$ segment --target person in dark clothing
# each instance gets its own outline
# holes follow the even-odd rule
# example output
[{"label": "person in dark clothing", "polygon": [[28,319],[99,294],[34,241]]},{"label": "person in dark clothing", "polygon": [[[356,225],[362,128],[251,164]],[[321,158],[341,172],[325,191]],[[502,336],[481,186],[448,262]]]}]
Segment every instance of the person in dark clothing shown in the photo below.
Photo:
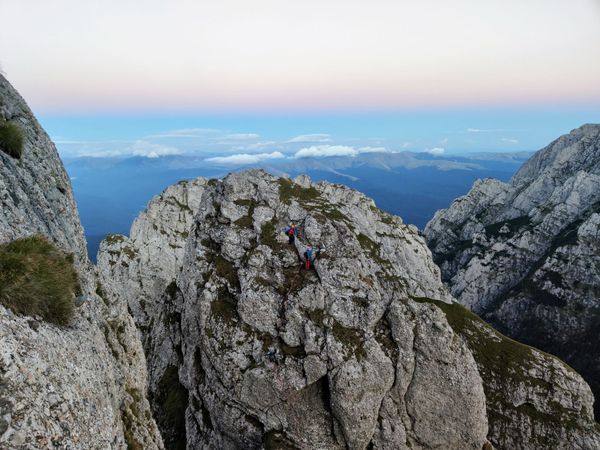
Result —
[{"label": "person in dark clothing", "polygon": [[288,235],[289,240],[289,244],[291,245],[295,243],[295,238],[297,230],[296,231],[296,226],[293,222],[291,225],[291,226],[285,229],[285,234]]},{"label": "person in dark clothing", "polygon": [[273,347],[269,347],[267,352],[265,354],[266,358],[271,362],[277,363],[277,352],[275,348]]}]

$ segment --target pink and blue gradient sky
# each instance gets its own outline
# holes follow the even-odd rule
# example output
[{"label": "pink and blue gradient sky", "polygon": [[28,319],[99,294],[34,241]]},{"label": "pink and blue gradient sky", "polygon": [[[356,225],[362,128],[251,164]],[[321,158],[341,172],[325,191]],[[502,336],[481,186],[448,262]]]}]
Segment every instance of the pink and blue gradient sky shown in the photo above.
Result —
[{"label": "pink and blue gradient sky", "polygon": [[151,109],[221,111],[225,110],[370,109],[546,103],[600,103],[600,2],[596,0],[459,0],[455,1],[347,0],[306,0],[299,2],[276,0],[221,0],[217,2],[150,0],[4,0],[0,2],[0,60],[5,71],[36,109],[45,112],[84,112]]},{"label": "pink and blue gradient sky", "polygon": [[[431,0],[413,1],[391,0],[307,0],[294,2],[281,0],[221,0],[213,3],[193,0],[0,0],[0,63],[3,71],[36,111],[63,140],[76,137],[66,124],[51,126],[60,118],[118,114],[132,116],[162,115],[198,117],[191,125],[173,124],[172,128],[207,128],[205,117],[216,116],[306,115],[385,114],[432,111],[473,111],[454,132],[476,127],[483,111],[493,111],[492,118],[503,112],[555,110],[566,118],[563,125],[547,131],[551,136],[575,125],[568,111],[576,111],[577,120],[600,122],[600,0]],[[324,118],[320,125],[290,130],[288,134],[335,133]],[[258,129],[242,129],[243,119],[217,125],[231,132],[257,133]],[[349,122],[345,139],[368,139],[376,135],[350,136],[355,126]],[[120,138],[108,129],[102,139]],[[503,139],[515,139],[509,136],[497,136],[498,144]],[[528,123],[518,122],[525,133]]]}]

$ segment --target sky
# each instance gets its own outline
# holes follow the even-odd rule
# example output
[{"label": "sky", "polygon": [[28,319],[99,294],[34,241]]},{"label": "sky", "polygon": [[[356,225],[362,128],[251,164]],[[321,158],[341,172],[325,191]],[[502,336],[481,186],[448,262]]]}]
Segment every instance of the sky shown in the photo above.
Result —
[{"label": "sky", "polygon": [[200,2],[189,0],[0,0],[0,68],[28,102],[56,142],[63,156],[202,154],[207,158],[241,155],[285,156],[316,155],[370,151],[374,148],[436,152],[534,150],[582,123],[600,121],[600,0],[467,0],[377,1],[340,0],[295,2],[274,0]]}]

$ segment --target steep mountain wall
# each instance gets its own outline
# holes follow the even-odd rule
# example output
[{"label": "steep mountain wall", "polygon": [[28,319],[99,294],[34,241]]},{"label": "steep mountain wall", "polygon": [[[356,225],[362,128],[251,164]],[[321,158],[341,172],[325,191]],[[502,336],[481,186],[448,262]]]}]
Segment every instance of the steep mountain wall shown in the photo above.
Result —
[{"label": "steep mountain wall", "polygon": [[26,103],[1,74],[0,76],[0,122],[8,121],[18,126],[22,132],[24,140],[23,158],[17,160],[0,150],[0,201],[2,207],[0,217],[0,242],[4,242],[28,235],[42,233],[65,250],[76,255],[82,262],[87,259],[85,241],[69,178],[58,155],[56,148],[35,118]]},{"label": "steep mountain wall", "polygon": [[[517,339],[559,356],[581,373],[599,397],[600,393],[600,125],[584,125],[550,144],[530,158],[508,184],[489,179],[477,182],[467,195],[456,200],[448,209],[439,211],[425,229],[425,234],[436,261],[442,269],[442,276],[457,299],[502,331]],[[596,410],[598,418],[600,407],[597,403]]]},{"label": "steep mountain wall", "polygon": [[129,237],[118,235],[111,235],[101,243],[98,255],[98,271],[103,284],[112,286],[128,304],[142,337],[150,375],[149,382],[154,414],[162,431],[165,444],[168,448],[185,448],[185,421],[180,412],[181,408],[185,409],[187,395],[179,382],[175,368],[180,364],[180,346],[181,332],[171,306],[176,289],[175,281],[183,265],[185,244],[194,220],[194,215],[198,210],[202,194],[208,181],[202,177],[192,181],[182,181],[169,187],[159,196],[152,199],[146,208],[133,223]]},{"label": "steep mountain wall", "polygon": [[[600,438],[591,414],[593,398],[589,388],[573,370],[554,358],[507,339],[457,305],[453,305],[423,239],[414,227],[404,225],[399,218],[379,211],[370,199],[344,186],[274,177],[259,170],[228,175],[224,180],[195,180],[197,200],[191,201],[189,185],[182,184],[154,199],[133,228],[146,231],[167,260],[181,265],[159,273],[140,251],[149,239],[140,240],[132,228],[132,239],[113,236],[102,243],[98,259],[101,277],[127,296],[139,324],[153,324],[144,328],[152,401],[167,448],[420,448],[476,449],[487,448],[540,448],[541,442],[555,448],[593,448],[600,445]],[[314,272],[301,269],[304,244],[326,249],[317,258]],[[281,230],[293,220],[300,226],[296,245],[289,245]],[[188,233],[179,230],[179,220],[190,225]],[[160,279],[156,286],[144,281]]]},{"label": "steep mountain wall", "polygon": [[17,124],[24,137],[23,155],[19,160],[0,150],[0,243],[35,234],[43,234],[65,252],[72,254],[79,277],[81,291],[75,316],[71,325],[62,327],[50,324],[37,317],[18,316],[0,304],[0,448],[37,448],[120,449],[128,445],[132,448],[164,448],[146,398],[147,372],[142,347],[125,301],[109,289],[104,290],[99,287],[93,267],[88,263],[84,238],[69,180],[55,148],[23,100],[4,78],[0,76],[0,120]]}]

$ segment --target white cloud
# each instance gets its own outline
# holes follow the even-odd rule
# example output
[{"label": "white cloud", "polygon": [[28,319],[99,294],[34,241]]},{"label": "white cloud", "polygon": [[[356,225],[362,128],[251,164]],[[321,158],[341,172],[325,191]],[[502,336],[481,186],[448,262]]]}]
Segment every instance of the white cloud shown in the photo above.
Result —
[{"label": "white cloud", "polygon": [[265,142],[260,142],[249,144],[241,145],[233,147],[233,150],[250,150],[265,149],[263,148],[278,146],[278,143],[275,141],[263,141]]},{"label": "white cloud", "polygon": [[163,156],[174,155],[178,155],[183,153],[182,151],[174,147],[167,146],[159,144],[152,143],[145,141],[140,140],[135,142],[135,144],[125,151],[129,151],[135,156],[140,156],[150,158],[157,158]]},{"label": "white cloud", "polygon": [[446,136],[445,138],[443,138],[440,142],[440,144],[447,144],[449,140]]},{"label": "white cloud", "polygon": [[339,145],[317,145],[303,148],[296,152],[294,156],[296,158],[322,157],[339,156],[355,156],[359,153],[354,147]]},{"label": "white cloud", "polygon": [[221,137],[220,140],[223,141],[248,141],[255,140],[261,137],[260,136],[260,135],[253,133],[235,133],[233,134],[229,134]]},{"label": "white cloud", "polygon": [[281,152],[273,152],[271,153],[249,154],[236,154],[228,156],[216,157],[208,158],[204,161],[225,165],[242,165],[255,164],[264,160],[281,159],[285,157]]},{"label": "white cloud", "polygon": [[89,150],[85,149],[80,151],[79,151],[74,154],[69,156],[77,157],[100,158],[124,157],[128,155],[122,150]]},{"label": "white cloud", "polygon": [[102,148],[101,145],[111,145],[104,143],[97,143],[97,145],[87,146],[75,152],[74,156],[80,157],[103,158],[113,158],[139,156],[149,158],[155,158],[172,155],[179,155],[185,153],[178,148],[149,142],[141,140],[139,140],[129,146],[118,148],[112,148],[107,150]]},{"label": "white cloud", "polygon": [[306,134],[297,136],[286,141],[286,143],[323,143],[332,142],[331,136],[328,134],[314,133],[316,134]]},{"label": "white cloud", "polygon": [[499,132],[504,131],[506,130],[500,129],[485,129],[473,128],[469,128],[468,127],[467,132],[472,133],[480,133],[495,132]]},{"label": "white cloud", "polygon": [[519,141],[517,139],[509,138],[502,138],[501,140],[506,143],[513,144],[517,144]]},{"label": "white cloud", "polygon": [[337,156],[345,156],[354,157],[362,153],[369,153],[384,152],[389,154],[390,150],[384,147],[374,147],[368,146],[356,148],[351,146],[339,145],[318,145],[307,147],[301,149],[294,154],[294,158],[317,158]]},{"label": "white cloud", "polygon": [[445,150],[444,148],[440,147],[436,147],[431,149],[426,149],[425,152],[435,156],[440,156],[444,154]]}]

